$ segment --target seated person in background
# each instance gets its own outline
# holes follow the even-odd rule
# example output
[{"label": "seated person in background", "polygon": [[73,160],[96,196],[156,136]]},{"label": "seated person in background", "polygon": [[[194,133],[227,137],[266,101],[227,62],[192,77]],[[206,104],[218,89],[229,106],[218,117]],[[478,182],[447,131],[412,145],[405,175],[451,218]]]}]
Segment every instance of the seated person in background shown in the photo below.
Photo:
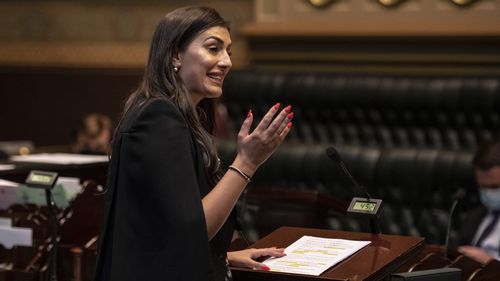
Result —
[{"label": "seated person in background", "polygon": [[489,142],[482,145],[477,151],[473,159],[473,166],[475,170],[475,175],[479,190],[480,200],[483,205],[467,213],[459,235],[459,241],[461,245],[458,249],[459,252],[482,263],[486,263],[493,259],[500,260],[500,224],[499,220],[500,210],[500,142]]},{"label": "seated person in background", "polygon": [[112,123],[110,118],[106,115],[95,113],[87,115],[81,120],[79,125],[75,132],[73,132],[73,139],[72,152],[82,154],[91,154],[106,155],[110,153],[110,143]]}]

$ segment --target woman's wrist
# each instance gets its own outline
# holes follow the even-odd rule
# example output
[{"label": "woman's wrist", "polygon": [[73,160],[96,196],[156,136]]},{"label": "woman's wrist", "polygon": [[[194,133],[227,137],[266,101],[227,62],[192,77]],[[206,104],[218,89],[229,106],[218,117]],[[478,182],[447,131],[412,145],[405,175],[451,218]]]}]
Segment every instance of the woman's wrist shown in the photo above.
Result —
[{"label": "woman's wrist", "polygon": [[246,161],[239,155],[237,155],[231,166],[237,169],[245,175],[250,178],[253,176],[258,167],[248,161]]},{"label": "woman's wrist", "polygon": [[248,175],[235,166],[234,165],[230,165],[228,168],[233,171],[240,175],[245,181],[250,182],[251,182],[251,176]]}]

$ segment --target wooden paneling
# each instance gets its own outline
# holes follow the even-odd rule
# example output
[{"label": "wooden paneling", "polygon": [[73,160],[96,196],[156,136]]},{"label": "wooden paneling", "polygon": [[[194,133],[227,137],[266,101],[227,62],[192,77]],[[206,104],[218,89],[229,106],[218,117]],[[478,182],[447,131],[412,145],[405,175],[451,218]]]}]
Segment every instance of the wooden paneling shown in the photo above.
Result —
[{"label": "wooden paneling", "polygon": [[480,0],[463,8],[447,0],[407,0],[394,7],[386,7],[374,0],[342,0],[334,1],[323,9],[316,8],[306,1],[296,0],[256,0],[256,21],[245,25],[242,30],[242,35],[246,37],[249,44],[252,65],[258,69],[304,71],[326,71],[344,73],[380,73],[418,75],[500,75],[500,0]]},{"label": "wooden paneling", "polygon": [[138,84],[142,74],[140,70],[92,69],[58,68],[0,68],[0,102],[1,106],[0,115],[0,140],[33,140],[36,146],[69,144],[72,129],[78,125],[79,118],[91,112],[97,112],[107,114],[114,120],[118,119],[125,98]]}]

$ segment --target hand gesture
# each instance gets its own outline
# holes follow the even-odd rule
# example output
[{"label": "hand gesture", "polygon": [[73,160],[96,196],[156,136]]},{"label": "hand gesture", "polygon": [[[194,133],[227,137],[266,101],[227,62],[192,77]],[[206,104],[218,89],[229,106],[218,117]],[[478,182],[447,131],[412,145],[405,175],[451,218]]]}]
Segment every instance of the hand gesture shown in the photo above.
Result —
[{"label": "hand gesture", "polygon": [[250,128],[253,121],[253,115],[250,110],[247,117],[243,123],[238,134],[238,154],[236,158],[235,163],[249,175],[251,176],[259,166],[269,158],[276,149],[283,141],[291,129],[293,116],[290,105],[284,108],[279,113],[280,103],[277,103],[267,112],[261,121],[251,133]]}]

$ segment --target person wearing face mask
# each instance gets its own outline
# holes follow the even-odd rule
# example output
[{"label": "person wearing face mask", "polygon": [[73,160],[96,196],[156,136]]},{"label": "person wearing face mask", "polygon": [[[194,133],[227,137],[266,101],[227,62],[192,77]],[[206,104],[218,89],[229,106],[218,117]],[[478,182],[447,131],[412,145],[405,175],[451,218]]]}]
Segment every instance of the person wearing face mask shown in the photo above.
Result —
[{"label": "person wearing face mask", "polygon": [[493,259],[500,260],[500,142],[489,142],[480,146],[475,154],[472,162],[478,187],[479,196],[482,206],[469,212],[466,217],[459,235],[460,242],[463,246],[458,247],[459,252],[484,264]]},{"label": "person wearing face mask", "polygon": [[250,109],[237,136],[237,155],[227,171],[222,171],[212,136],[215,126],[215,106],[214,99],[222,95],[222,84],[231,66],[231,40],[228,23],[213,9],[206,7],[184,7],[170,12],[158,24],[154,33],[142,82],[126,101],[124,111],[113,137],[111,159],[109,167],[95,278],[96,281],[178,280],[193,281],[220,281],[232,279],[227,265],[264,270],[270,269],[255,259],[265,256],[284,256],[283,248],[249,249],[227,253],[234,232],[236,220],[234,208],[239,197],[260,165],[269,158],[291,130],[293,114],[290,106],[282,106],[278,103],[271,107],[254,129],[251,129],[254,117]]}]

